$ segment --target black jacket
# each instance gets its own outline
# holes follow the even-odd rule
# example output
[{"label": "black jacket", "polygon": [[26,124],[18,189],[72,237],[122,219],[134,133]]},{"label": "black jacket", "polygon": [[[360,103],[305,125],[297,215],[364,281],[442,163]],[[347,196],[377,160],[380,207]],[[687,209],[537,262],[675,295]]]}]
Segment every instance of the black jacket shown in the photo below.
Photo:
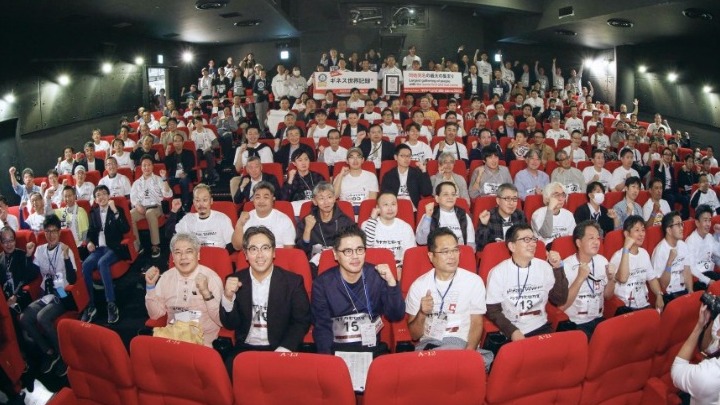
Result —
[{"label": "black jacket", "polygon": [[[105,169],[104,160],[102,159],[95,158],[95,168],[101,175],[102,176]],[[81,166],[85,167],[86,171],[89,170],[88,167],[88,163],[86,158],[80,160],[75,162],[73,166],[73,173],[75,172],[74,171],[77,166]]]},{"label": "black jacket", "polygon": [[[473,90],[472,79],[470,75],[463,77],[463,84],[464,98],[469,100],[472,96]],[[481,76],[477,76],[476,86],[475,90],[476,94],[475,95],[481,99],[484,97],[483,92],[483,84]]]},{"label": "black jacket", "polygon": [[[122,244],[124,234],[130,230],[130,226],[121,207],[116,207],[118,214],[114,214],[108,207],[104,229],[106,244],[116,255],[121,260],[130,258],[129,254],[128,247]],[[99,246],[99,235],[103,228],[101,218],[101,210],[99,206],[94,206],[91,210],[89,220],[89,228],[87,233],[86,240],[92,242],[94,245]]]},{"label": "black jacket", "polygon": [[[238,187],[237,193],[233,196],[233,200],[235,204],[241,204],[245,202],[250,201],[251,189],[252,182],[248,182],[248,183],[244,188]],[[275,196],[276,200],[282,199],[282,190],[279,185],[278,181],[274,175],[266,173],[262,173],[262,181],[266,181],[273,185],[275,189]],[[241,184],[244,179],[249,177],[249,175],[243,175],[241,178]]]},{"label": "black jacket", "polygon": [[[615,229],[614,222],[611,218],[607,215],[608,211],[604,206],[600,205],[600,216],[598,222],[601,228],[605,234]],[[590,209],[587,203],[578,207],[574,213],[574,217],[577,224],[583,221],[592,219],[590,212]]]},{"label": "black jacket", "polygon": [[[189,150],[183,149],[180,155],[180,162],[183,167],[183,171],[189,176],[191,180],[195,181],[195,170],[192,169],[195,167],[195,154]],[[175,177],[176,169],[177,169],[178,157],[177,153],[173,150],[170,154],[165,157],[164,163],[168,173],[168,177]]]},{"label": "black jacket", "polygon": [[32,300],[29,295],[22,293],[22,287],[28,285],[34,281],[40,274],[37,267],[33,265],[33,258],[26,256],[25,252],[19,249],[15,249],[10,255],[10,272],[12,279],[11,283],[8,282],[6,265],[8,261],[6,253],[0,250],[0,285],[6,299],[14,295],[19,297],[18,303],[23,310]]},{"label": "black jacket", "polygon": [[[287,171],[290,155],[290,149],[291,145],[288,143],[280,147],[275,154],[274,161],[278,163],[281,163],[283,167],[283,171]],[[311,161],[315,161],[316,159],[315,153],[313,149],[307,145],[303,143],[299,143],[298,148],[305,151],[309,156]]]},{"label": "black jacket", "polygon": [[[292,351],[297,351],[310,325],[310,308],[309,299],[301,276],[275,266],[270,277],[270,286],[267,307],[268,340],[270,346],[273,350],[280,346]],[[242,344],[246,339],[250,330],[253,314],[252,280],[249,269],[244,269],[229,276],[238,278],[242,284],[236,295],[232,311],[228,313],[221,305],[220,312],[220,320],[224,327],[235,331],[236,344]]]},{"label": "black jacket", "polygon": [[[388,141],[382,140],[381,157],[381,161],[394,160],[394,155],[395,145]],[[367,161],[371,152],[372,143],[370,139],[366,138],[367,139],[363,139],[360,145],[360,148]]]},{"label": "black jacket", "polygon": [[[432,186],[430,178],[428,174],[415,167],[410,167],[408,173],[406,182],[411,201],[415,207],[417,207],[422,197],[424,197],[432,195]],[[400,187],[400,182],[398,169],[394,168],[386,173],[383,178],[381,188],[382,192],[387,191],[397,194]]]},{"label": "black jacket", "polygon": [[653,177],[657,178],[661,180],[663,185],[663,190],[665,190],[666,185],[669,180],[671,185],[670,189],[672,193],[678,193],[678,186],[674,179],[674,169],[672,164],[669,165],[669,178],[666,178],[666,172],[664,169],[662,164],[655,164],[653,171]]}]

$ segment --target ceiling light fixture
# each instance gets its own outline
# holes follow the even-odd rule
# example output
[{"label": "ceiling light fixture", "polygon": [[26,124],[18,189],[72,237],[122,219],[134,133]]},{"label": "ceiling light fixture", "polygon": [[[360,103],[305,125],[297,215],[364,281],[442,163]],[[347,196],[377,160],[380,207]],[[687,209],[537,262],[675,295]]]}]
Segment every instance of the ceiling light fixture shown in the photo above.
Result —
[{"label": "ceiling light fixture", "polygon": [[226,6],[228,2],[227,0],[198,0],[195,5],[195,8],[199,10],[207,10],[220,9]]},{"label": "ceiling light fixture", "polygon": [[248,20],[242,20],[234,23],[234,26],[239,27],[249,27],[258,26],[262,23],[262,19],[250,19]]},{"label": "ceiling light fixture", "polygon": [[703,91],[704,93],[708,93],[712,92],[712,87],[708,85],[704,85],[706,86],[703,86]]},{"label": "ceiling light fixture", "polygon": [[16,100],[16,99],[13,93],[8,93],[4,96],[4,100],[8,103],[11,104],[15,102]]},{"label": "ceiling light fixture", "polygon": [[558,29],[553,32],[557,35],[568,36],[577,36],[577,32],[565,29]]},{"label": "ceiling light fixture", "polygon": [[101,71],[106,74],[108,74],[112,72],[113,68],[112,64],[108,62],[104,62],[101,66]]},{"label": "ceiling light fixture", "polygon": [[70,79],[68,75],[67,74],[63,74],[58,77],[58,83],[62,86],[66,86],[70,83]]},{"label": "ceiling light fixture", "polygon": [[634,26],[634,22],[631,21],[626,19],[618,18],[612,18],[607,20],[607,24],[610,26],[617,28],[631,28]]},{"label": "ceiling light fixture", "polygon": [[139,56],[137,56],[134,61],[135,64],[138,65],[143,65],[145,62],[143,57]]},{"label": "ceiling light fixture", "polygon": [[702,19],[708,21],[713,20],[713,14],[709,11],[704,9],[696,8],[689,8],[682,11],[682,14],[687,17],[693,19]]},{"label": "ceiling light fixture", "polygon": [[185,63],[189,63],[193,61],[194,57],[194,55],[189,51],[184,51],[182,54],[182,59]]},{"label": "ceiling light fixture", "polygon": [[678,78],[678,74],[674,72],[669,72],[667,76],[667,80],[671,82],[675,82]]},{"label": "ceiling light fixture", "polygon": [[641,65],[638,67],[638,71],[641,73],[646,73],[647,71],[647,66],[643,65]]}]

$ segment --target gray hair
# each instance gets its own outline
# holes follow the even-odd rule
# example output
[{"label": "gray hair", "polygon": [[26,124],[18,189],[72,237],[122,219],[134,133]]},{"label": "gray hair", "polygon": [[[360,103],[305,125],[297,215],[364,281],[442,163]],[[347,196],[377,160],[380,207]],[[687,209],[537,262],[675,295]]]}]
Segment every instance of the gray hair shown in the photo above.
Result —
[{"label": "gray hair", "polygon": [[170,250],[173,251],[176,244],[181,241],[189,242],[192,246],[195,251],[199,253],[201,245],[200,241],[196,235],[191,233],[176,233],[172,238],[170,242]]},{"label": "gray hair", "polygon": [[328,191],[334,196],[335,196],[335,192],[334,188],[332,184],[326,181],[321,181],[314,187],[313,192],[313,196],[317,196],[320,193]]},{"label": "gray hair", "polygon": [[506,190],[509,190],[517,193],[518,191],[517,187],[514,184],[510,183],[503,183],[497,188],[496,193],[497,196],[501,196]]},{"label": "gray hair", "polygon": [[449,159],[455,162],[456,160],[455,156],[452,153],[448,152],[443,152],[439,155],[438,160],[438,162],[441,163],[444,161]]},{"label": "gray hair", "polygon": [[543,201],[546,205],[548,203],[552,195],[556,188],[560,188],[563,192],[565,192],[565,188],[563,184],[559,182],[555,181],[556,182],[551,182],[544,187],[543,190]]}]

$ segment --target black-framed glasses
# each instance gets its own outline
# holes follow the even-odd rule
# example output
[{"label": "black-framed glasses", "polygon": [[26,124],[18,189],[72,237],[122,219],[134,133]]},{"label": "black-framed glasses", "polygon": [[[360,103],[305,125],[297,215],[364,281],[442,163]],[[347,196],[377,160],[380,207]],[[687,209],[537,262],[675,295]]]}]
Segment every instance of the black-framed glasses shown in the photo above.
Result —
[{"label": "black-framed glasses", "polygon": [[249,246],[246,250],[246,252],[250,255],[256,255],[261,252],[264,253],[268,253],[273,249],[272,246],[265,244],[266,245],[258,246]]},{"label": "black-framed glasses", "polygon": [[452,256],[459,254],[460,250],[457,246],[456,247],[448,249],[444,249],[439,251],[432,251],[432,253],[441,255],[446,257],[449,256],[454,255]]},{"label": "black-framed glasses", "polygon": [[518,238],[514,241],[517,242],[521,241],[528,244],[531,243],[535,243],[539,240],[538,239],[537,237],[525,237],[521,238]]},{"label": "black-framed glasses", "polygon": [[5,245],[15,243],[16,241],[16,239],[12,238],[14,239],[3,239],[2,238],[1,243]]},{"label": "black-framed glasses", "polygon": [[518,202],[519,198],[517,197],[511,197],[508,196],[504,197],[497,197],[500,199],[506,202],[510,202],[514,203]]},{"label": "black-framed glasses", "polygon": [[337,251],[341,253],[346,257],[352,257],[353,253],[357,255],[357,256],[361,256],[365,254],[366,252],[366,247],[362,246],[354,249],[350,248],[343,249]]}]

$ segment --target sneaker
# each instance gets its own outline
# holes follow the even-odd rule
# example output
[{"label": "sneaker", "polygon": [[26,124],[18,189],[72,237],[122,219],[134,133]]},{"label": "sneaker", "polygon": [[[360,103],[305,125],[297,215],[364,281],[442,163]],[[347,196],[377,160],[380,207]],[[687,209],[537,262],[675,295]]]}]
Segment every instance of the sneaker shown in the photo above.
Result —
[{"label": "sneaker", "polygon": [[109,302],[107,307],[108,313],[108,323],[110,324],[114,324],[118,322],[119,320],[119,311],[117,305],[113,302]]},{"label": "sneaker", "polygon": [[46,374],[53,370],[53,369],[58,361],[60,360],[60,356],[57,354],[53,355],[46,355],[41,366],[41,373]]},{"label": "sneaker", "polygon": [[54,374],[59,377],[63,377],[67,375],[68,369],[68,367],[60,357],[58,355],[58,360],[56,364],[53,369]]},{"label": "sneaker", "polygon": [[88,306],[83,312],[80,320],[83,322],[93,323],[92,322],[95,317],[97,313],[97,309],[93,306]]},{"label": "sneaker", "polygon": [[152,258],[159,258],[161,254],[161,250],[159,246],[152,246]]}]

